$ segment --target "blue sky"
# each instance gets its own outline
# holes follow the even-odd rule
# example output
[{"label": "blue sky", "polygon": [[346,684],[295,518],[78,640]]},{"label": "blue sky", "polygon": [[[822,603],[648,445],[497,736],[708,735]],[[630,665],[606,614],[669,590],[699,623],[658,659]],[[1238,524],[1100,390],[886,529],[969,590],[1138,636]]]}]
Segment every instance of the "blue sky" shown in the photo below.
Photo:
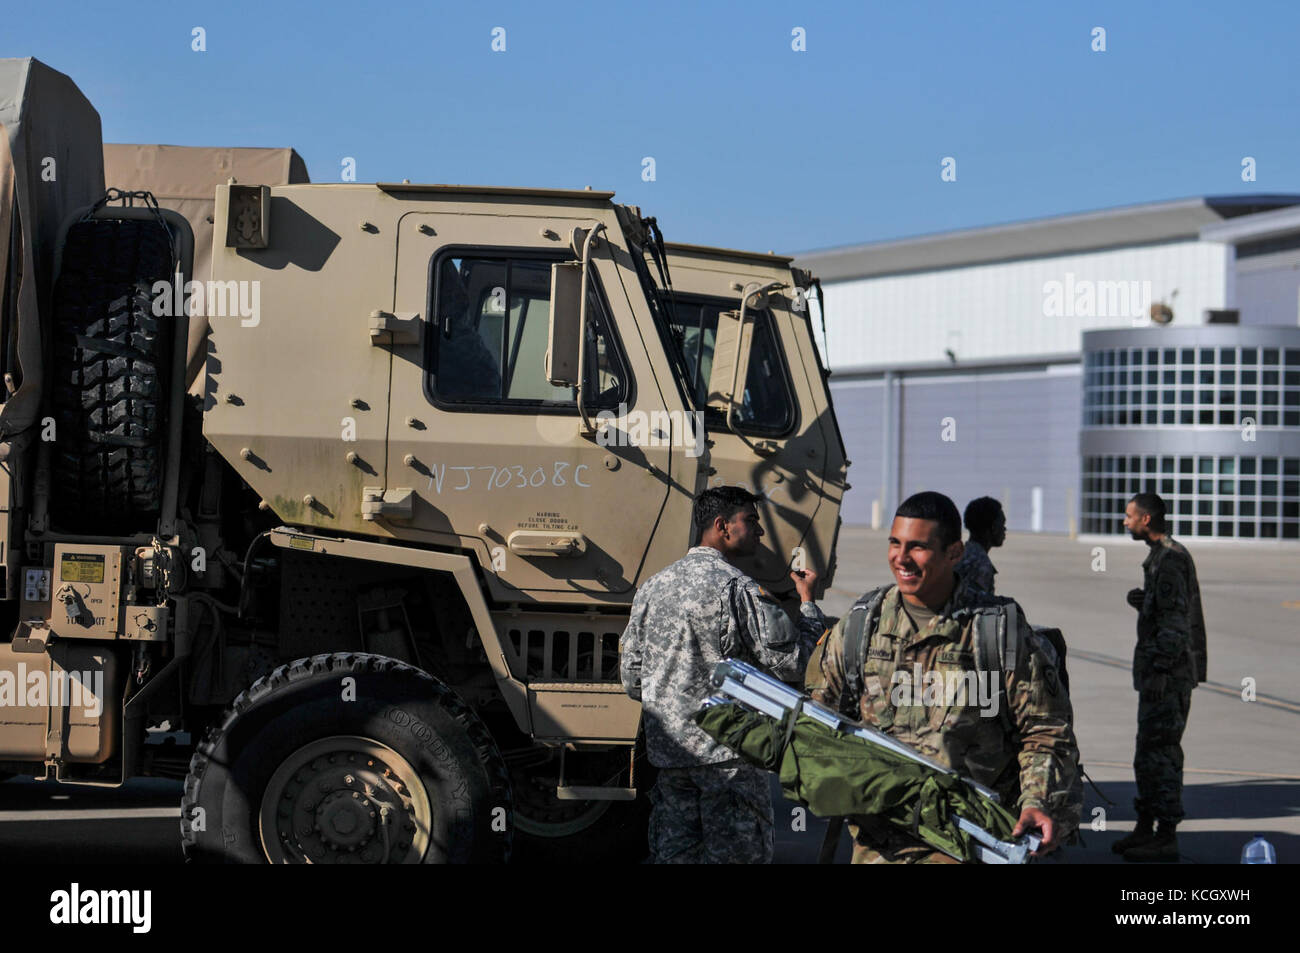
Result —
[{"label": "blue sky", "polygon": [[[1189,195],[1300,192],[1300,106],[1295,49],[1300,3],[1117,2],[711,3],[496,3],[407,5],[326,0],[303,6],[268,3],[48,3],[7,7],[0,56],[35,56],[72,77],[102,114],[105,140],[224,146],[293,146],[304,156],[313,181],[338,181],[343,157],[355,157],[359,181],[399,180],[608,189],[657,216],[669,240],[791,252]],[[957,181],[941,182],[941,159],[956,158]],[[1244,156],[1256,159],[1257,181],[1241,181]],[[206,30],[206,53],[190,49],[194,27]],[[1093,52],[1092,28],[1105,28],[1106,52]],[[505,28],[505,52],[492,51],[493,28]],[[805,30],[806,52],[791,50],[794,28]],[[655,181],[642,181],[643,158],[655,159]]]}]

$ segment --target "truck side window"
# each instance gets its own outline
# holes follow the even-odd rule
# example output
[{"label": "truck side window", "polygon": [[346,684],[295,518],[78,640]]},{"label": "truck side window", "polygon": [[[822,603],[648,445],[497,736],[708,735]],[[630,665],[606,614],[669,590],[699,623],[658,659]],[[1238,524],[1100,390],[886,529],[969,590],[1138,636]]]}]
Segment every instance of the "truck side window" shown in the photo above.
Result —
[{"label": "truck side window", "polygon": [[[553,387],[546,378],[544,362],[548,333],[551,271],[552,260],[503,257],[461,257],[452,253],[440,258],[434,270],[435,326],[432,330],[431,391],[439,400],[473,403],[504,403],[532,406],[576,407],[575,389]],[[615,407],[628,396],[626,367],[610,332],[610,322],[596,281],[592,280],[589,293],[586,384],[587,408]]]},{"label": "truck side window", "polygon": [[[793,426],[793,406],[769,311],[751,311],[755,324],[749,367],[738,417],[741,431],[784,434]],[[693,403],[696,410],[705,410],[710,427],[726,427],[722,415],[707,407],[708,387],[712,367],[719,312],[736,309],[736,300],[703,299],[674,293],[672,303],[664,296],[673,335],[683,356]]]}]

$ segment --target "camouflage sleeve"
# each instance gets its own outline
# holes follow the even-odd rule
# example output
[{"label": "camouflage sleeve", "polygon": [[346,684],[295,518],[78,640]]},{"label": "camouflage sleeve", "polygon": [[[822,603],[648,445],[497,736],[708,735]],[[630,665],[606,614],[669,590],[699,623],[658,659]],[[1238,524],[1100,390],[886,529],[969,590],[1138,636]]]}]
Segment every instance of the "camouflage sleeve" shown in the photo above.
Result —
[{"label": "camouflage sleeve", "polygon": [[1155,671],[1167,673],[1173,670],[1187,653],[1190,646],[1189,597],[1185,564],[1171,552],[1162,559],[1154,580],[1155,592],[1154,602],[1155,632],[1149,652],[1152,667]]},{"label": "camouflage sleeve", "polygon": [[807,670],[806,689],[815,701],[839,711],[845,682],[843,670],[844,656],[844,637],[843,632],[845,616],[839,620],[831,630],[825,634],[814,650]]},{"label": "camouflage sleeve", "polygon": [[967,568],[971,575],[971,583],[979,590],[991,594],[995,592],[994,568],[988,559],[977,559]]},{"label": "camouflage sleeve", "polygon": [[648,604],[639,590],[634,599],[629,621],[619,642],[621,680],[626,693],[635,700],[641,701],[642,630]]},{"label": "camouflage sleeve", "polygon": [[[820,609],[813,603],[801,604],[798,624],[793,622],[773,596],[753,581],[736,579],[729,586],[733,617],[739,622],[735,635],[744,640],[746,649],[776,677],[789,681],[802,679],[809,654],[825,627],[825,621]],[[731,648],[724,637],[723,652]]]},{"label": "camouflage sleeve", "polygon": [[1074,783],[1078,760],[1077,742],[1072,729],[1072,708],[1066,687],[1060,683],[1054,648],[1037,637],[1017,605],[1019,648],[1015,670],[1007,681],[1007,695],[1019,739],[1020,793],[1018,808],[1035,807],[1057,816],[1065,806]]}]

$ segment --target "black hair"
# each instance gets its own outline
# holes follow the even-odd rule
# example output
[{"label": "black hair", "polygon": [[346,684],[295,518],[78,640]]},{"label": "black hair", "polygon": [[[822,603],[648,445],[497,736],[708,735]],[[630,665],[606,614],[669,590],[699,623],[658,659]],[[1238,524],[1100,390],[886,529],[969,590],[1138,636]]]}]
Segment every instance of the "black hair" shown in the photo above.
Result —
[{"label": "black hair", "polygon": [[728,522],[736,512],[748,505],[756,505],[761,498],[739,486],[718,486],[706,490],[697,495],[693,505],[692,520],[698,531],[702,532],[708,528],[716,517],[721,517]]},{"label": "black hair", "polygon": [[982,536],[993,529],[999,515],[1003,515],[1001,503],[992,497],[985,496],[973,500],[969,502],[964,512],[964,522],[967,530],[973,534]]},{"label": "black hair", "polygon": [[939,523],[939,536],[942,546],[946,548],[960,541],[962,525],[960,514],[954,502],[946,495],[933,491],[923,491],[907,498],[897,509],[895,517],[931,520]]},{"label": "black hair", "polygon": [[1163,534],[1166,530],[1166,520],[1167,508],[1164,500],[1158,494],[1147,492],[1135,494],[1131,499],[1138,509],[1150,516],[1150,528],[1156,532]]}]

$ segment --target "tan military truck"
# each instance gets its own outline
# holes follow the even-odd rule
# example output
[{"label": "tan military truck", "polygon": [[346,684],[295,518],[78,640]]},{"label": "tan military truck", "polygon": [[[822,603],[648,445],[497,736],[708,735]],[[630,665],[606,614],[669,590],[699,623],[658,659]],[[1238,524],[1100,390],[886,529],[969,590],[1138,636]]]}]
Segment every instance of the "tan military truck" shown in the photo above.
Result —
[{"label": "tan military truck", "polygon": [[[6,431],[5,642],[0,645],[0,771],[110,787],[142,774],[185,779],[181,833],[187,857],[201,861],[377,863],[638,857],[644,850],[645,788],[653,776],[637,745],[640,712],[618,683],[618,642],[636,586],[692,544],[691,497],[719,478],[761,488],[768,539],[754,570],[773,590],[788,595],[787,565],[829,571],[846,467],[805,310],[786,259],[666,246],[653,223],[606,192],[457,186],[233,183],[215,188],[211,273],[192,277],[193,230],[183,216],[139,194],[71,212],[51,240],[39,238],[27,213],[15,217],[19,247],[54,246],[46,306],[26,307],[5,293],[0,353],[21,354],[22,380],[43,379],[39,406],[21,432]],[[206,358],[193,395],[186,393],[188,319],[195,310],[207,316]],[[20,163],[0,164],[18,197],[38,190]],[[10,339],[24,330],[46,346],[25,352]]]}]

